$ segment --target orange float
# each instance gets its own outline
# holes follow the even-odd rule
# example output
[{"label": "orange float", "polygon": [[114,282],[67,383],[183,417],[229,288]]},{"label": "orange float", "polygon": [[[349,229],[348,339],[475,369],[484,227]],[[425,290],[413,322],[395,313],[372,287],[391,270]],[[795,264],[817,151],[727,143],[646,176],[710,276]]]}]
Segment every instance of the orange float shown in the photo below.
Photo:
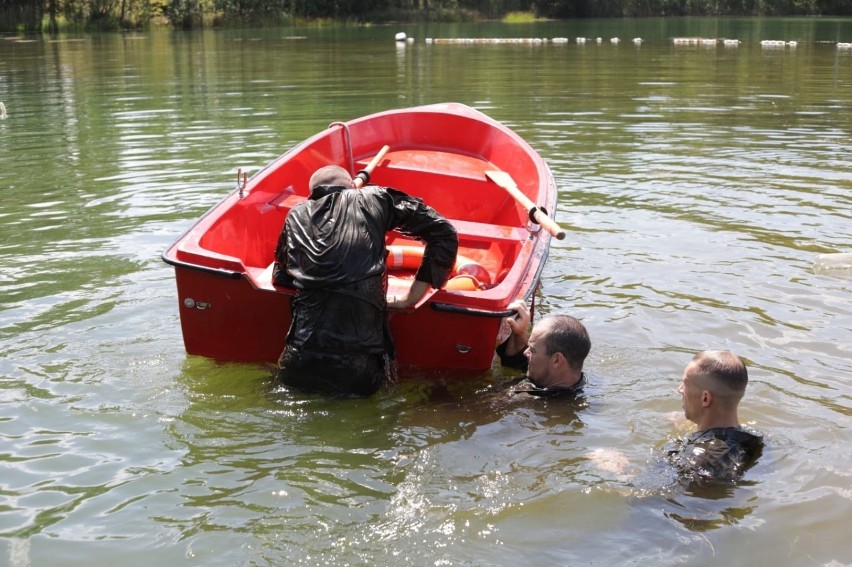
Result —
[{"label": "orange float", "polygon": [[[489,272],[477,262],[462,255],[458,254],[449,279],[443,289],[453,290],[472,291],[486,289],[491,283],[491,278]],[[416,270],[420,267],[424,252],[424,247],[408,245],[388,245],[387,250],[387,268],[392,269]]]}]

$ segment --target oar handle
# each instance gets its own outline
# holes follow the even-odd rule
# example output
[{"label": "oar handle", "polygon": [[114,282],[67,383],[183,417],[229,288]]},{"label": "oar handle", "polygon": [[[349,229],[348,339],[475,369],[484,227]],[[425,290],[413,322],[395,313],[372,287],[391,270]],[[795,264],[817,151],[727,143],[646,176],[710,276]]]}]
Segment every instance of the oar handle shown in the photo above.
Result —
[{"label": "oar handle", "polygon": [[566,236],[566,232],[541,209],[534,206],[529,209],[532,220],[540,225],[552,235],[559,240],[563,240]]},{"label": "oar handle", "polygon": [[501,171],[487,171],[485,176],[503,188],[520,204],[529,212],[530,220],[540,225],[550,234],[560,240],[563,240],[566,236],[566,232],[541,209],[519,189],[509,174]]},{"label": "oar handle", "polygon": [[373,159],[369,162],[365,168],[358,172],[353,182],[355,188],[359,188],[369,182],[372,172],[378,164],[384,157],[390,148],[388,145],[384,145],[379,151]]}]

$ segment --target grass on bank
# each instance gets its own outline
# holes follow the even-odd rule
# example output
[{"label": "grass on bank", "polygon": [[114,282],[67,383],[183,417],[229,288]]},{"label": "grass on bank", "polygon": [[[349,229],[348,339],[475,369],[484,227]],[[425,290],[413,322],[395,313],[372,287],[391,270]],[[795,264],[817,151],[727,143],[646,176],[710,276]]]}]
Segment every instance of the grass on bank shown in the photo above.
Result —
[{"label": "grass on bank", "polygon": [[501,21],[504,23],[512,24],[523,23],[532,23],[538,21],[542,21],[542,18],[537,18],[533,12],[514,11],[506,14]]}]

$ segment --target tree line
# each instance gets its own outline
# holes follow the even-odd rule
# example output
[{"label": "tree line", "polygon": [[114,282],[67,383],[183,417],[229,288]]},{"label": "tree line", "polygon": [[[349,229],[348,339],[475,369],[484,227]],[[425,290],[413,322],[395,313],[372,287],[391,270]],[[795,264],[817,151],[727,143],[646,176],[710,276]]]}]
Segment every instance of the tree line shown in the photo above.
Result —
[{"label": "tree line", "polygon": [[183,29],[269,25],[289,25],[320,20],[366,22],[411,21],[474,21],[478,19],[499,19],[511,14],[525,14],[532,18],[570,19],[575,18],[597,18],[703,16],[852,16],[852,1],[848,0],[0,0],[0,31],[31,32],[56,32],[62,30],[99,30],[144,29],[161,26]]}]

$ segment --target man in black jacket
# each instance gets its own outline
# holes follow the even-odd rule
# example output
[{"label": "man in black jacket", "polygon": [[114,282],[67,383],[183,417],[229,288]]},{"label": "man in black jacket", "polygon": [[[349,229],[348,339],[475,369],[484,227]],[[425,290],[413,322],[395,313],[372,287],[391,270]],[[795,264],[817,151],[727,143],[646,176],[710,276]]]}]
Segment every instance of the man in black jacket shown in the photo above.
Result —
[{"label": "man in black jacket", "polygon": [[[455,262],[458,245],[457,233],[448,221],[421,201],[392,188],[373,186],[355,189],[351,175],[339,166],[326,166],[315,172],[310,181],[311,197],[289,211],[276,248],[273,281],[278,285],[294,287],[300,292],[292,300],[292,321],[279,362],[278,377],[284,384],[302,389],[345,395],[367,396],[379,389],[385,374],[386,359],[395,357],[385,314],[388,307],[403,308],[413,305],[432,287],[439,288],[445,284]],[[391,229],[425,243],[423,259],[408,296],[386,301],[386,259],[385,236]]]}]

